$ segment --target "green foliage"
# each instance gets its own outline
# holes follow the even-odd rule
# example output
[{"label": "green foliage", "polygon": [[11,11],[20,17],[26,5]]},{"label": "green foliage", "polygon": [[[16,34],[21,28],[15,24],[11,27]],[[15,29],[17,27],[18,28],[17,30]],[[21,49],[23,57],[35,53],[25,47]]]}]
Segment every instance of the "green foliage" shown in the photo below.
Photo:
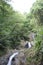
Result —
[{"label": "green foliage", "polygon": [[[38,0],[33,4],[33,7],[31,8],[31,12],[30,12],[31,14],[30,15],[28,13],[27,18],[30,23],[30,25],[32,25],[33,26],[32,31],[36,33],[36,38],[35,39],[36,42],[35,42],[35,49],[34,50],[37,50],[35,57],[33,55],[34,59],[32,57],[31,60],[28,60],[28,63],[30,61],[32,62],[32,59],[34,63],[34,60],[35,60],[35,64],[37,65],[38,64],[38,65],[43,65],[43,58],[42,57],[43,57],[43,0]],[[29,18],[29,16],[32,16]],[[31,65],[31,62],[30,65]],[[28,58],[29,59],[29,57]],[[39,59],[39,58],[41,58]],[[30,19],[30,20],[29,19]],[[35,59],[36,59],[36,60]],[[38,61],[39,61],[39,62]],[[38,62],[38,63],[37,62]],[[39,64],[38,63],[39,63]]]},{"label": "green foliage", "polygon": [[37,20],[39,24],[39,25],[43,25],[43,0],[37,0],[36,3],[33,4],[33,6],[32,11],[31,11]]},{"label": "green foliage", "polygon": [[[31,12],[30,13],[26,15],[22,15],[22,14],[16,11],[13,11],[13,10],[9,4],[3,0],[0,0],[0,49],[1,55],[3,50],[5,51],[9,48],[13,48],[13,49],[18,47],[18,45],[20,45],[21,38],[22,39],[28,40],[28,36],[30,32],[34,32],[36,34],[35,43],[36,41],[35,46],[36,47],[32,49],[35,49],[31,52],[36,51],[37,51],[35,55],[33,57],[34,52],[32,55],[32,57],[31,56],[26,59],[29,61],[30,63],[33,58],[33,62],[35,62],[36,65],[38,64],[39,59],[43,60],[40,56],[40,53],[43,58],[43,56],[43,0],[37,0],[33,5],[31,9]],[[31,53],[29,54],[31,55]],[[29,60],[29,58],[30,58],[30,59]],[[35,60],[36,61],[34,61],[34,60]],[[41,60],[41,62],[42,62],[42,61]]]},{"label": "green foliage", "polygon": [[17,47],[20,43],[21,37],[21,31],[22,33],[21,29],[25,21],[25,16],[21,14],[18,12],[13,11],[13,10],[9,4],[6,4],[8,3],[3,0],[0,0],[0,49],[2,50],[3,48],[3,50],[10,47],[15,48],[16,48],[16,45]]}]

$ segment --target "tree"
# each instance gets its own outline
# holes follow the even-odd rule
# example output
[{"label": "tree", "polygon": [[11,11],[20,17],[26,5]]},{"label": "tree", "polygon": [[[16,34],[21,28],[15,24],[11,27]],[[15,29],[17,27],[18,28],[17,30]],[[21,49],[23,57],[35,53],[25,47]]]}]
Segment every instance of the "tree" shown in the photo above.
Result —
[{"label": "tree", "polygon": [[11,7],[6,1],[2,0],[0,2],[0,26],[1,24],[0,29],[0,48],[4,49],[3,48],[5,49],[9,47],[15,48],[15,46],[19,45],[20,41],[19,43],[20,39],[20,32],[22,31],[20,31],[25,20],[25,17],[21,14],[19,12],[13,11],[13,9]]},{"label": "tree", "polygon": [[[41,53],[41,57],[42,56],[40,60],[41,62],[41,64],[39,65],[42,65],[43,64],[42,60],[43,62],[43,57],[42,59],[43,55],[43,39],[42,41],[43,37],[43,0],[36,0],[36,1],[33,5],[31,9],[31,10],[30,14],[31,12],[30,24],[34,25],[33,26],[32,30],[34,31],[32,32],[36,32],[36,36],[35,40],[36,42],[35,47],[35,51],[37,48],[37,53],[35,57],[37,58],[35,59],[39,59],[37,61],[39,60],[40,56]],[[28,22],[29,20],[29,13],[27,16]],[[38,57],[37,56],[38,54]]]}]

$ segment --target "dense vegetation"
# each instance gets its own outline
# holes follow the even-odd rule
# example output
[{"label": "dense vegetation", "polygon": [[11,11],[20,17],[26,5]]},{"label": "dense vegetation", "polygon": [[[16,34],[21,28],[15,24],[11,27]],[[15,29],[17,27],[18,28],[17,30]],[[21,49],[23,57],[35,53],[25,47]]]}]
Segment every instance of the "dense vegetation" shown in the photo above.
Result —
[{"label": "dense vegetation", "polygon": [[[27,16],[28,21],[30,16],[30,25],[32,25],[33,29],[32,27],[32,31],[34,31],[36,33],[35,44],[36,42],[35,46],[35,50],[34,51],[32,50],[31,52],[33,53],[31,54],[35,56],[30,57],[32,56],[30,55],[27,59],[31,58],[30,59],[30,63],[32,62],[37,65],[43,65],[43,61],[42,63],[43,59],[43,1],[41,0],[36,0],[36,2],[34,3],[32,8],[31,9],[30,15]],[[34,52],[36,49],[38,51]],[[35,52],[35,55],[34,54]],[[28,61],[29,63],[29,60]],[[32,64],[30,64],[30,65],[31,65]]]},{"label": "dense vegetation", "polygon": [[[25,20],[25,17],[21,15],[21,14],[12,10],[12,8],[10,7],[10,5],[6,3],[5,1],[2,0],[0,1],[1,4],[0,4],[0,46],[1,48],[7,48],[7,46],[14,46],[14,47],[19,44],[20,41],[20,33],[21,33],[21,28],[22,27]],[[13,45],[13,44],[15,44]],[[15,45],[15,46],[14,45]],[[2,47],[1,46],[2,46]]]},{"label": "dense vegetation", "polygon": [[[31,9],[30,13],[29,13],[25,15],[26,14],[23,15],[20,13],[16,11],[13,11],[12,7],[6,2],[4,0],[0,0],[0,51],[2,54],[2,51],[6,51],[6,49],[11,48],[15,48],[19,46],[20,44],[21,39],[23,39],[27,40],[28,38],[29,33],[31,32],[35,32],[36,36],[35,41],[36,45],[35,43],[35,50],[37,50],[37,53],[35,59],[38,60],[40,59],[38,59],[39,57],[39,53],[40,53],[42,57],[41,60],[41,64],[43,60],[43,0],[36,0],[36,1],[33,5]],[[38,58],[37,56],[38,53]]]}]

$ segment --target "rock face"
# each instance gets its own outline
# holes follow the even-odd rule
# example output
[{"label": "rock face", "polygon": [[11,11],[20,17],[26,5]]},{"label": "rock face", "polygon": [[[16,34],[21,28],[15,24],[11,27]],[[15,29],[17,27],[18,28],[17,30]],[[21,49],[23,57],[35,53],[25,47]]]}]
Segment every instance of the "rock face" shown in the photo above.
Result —
[{"label": "rock face", "polygon": [[[26,59],[24,53],[20,52],[17,56],[14,56],[16,57],[12,59],[12,64],[10,65],[26,65]],[[7,64],[9,60],[9,58],[12,54],[13,53],[6,55],[2,57],[0,57],[0,65],[7,65]]]},{"label": "rock face", "polygon": [[26,65],[26,59],[24,53],[22,53],[22,52],[18,54],[15,58],[14,60],[13,58],[12,65]]},{"label": "rock face", "polygon": [[0,65],[7,65],[8,61],[8,57],[1,57],[0,60]]}]

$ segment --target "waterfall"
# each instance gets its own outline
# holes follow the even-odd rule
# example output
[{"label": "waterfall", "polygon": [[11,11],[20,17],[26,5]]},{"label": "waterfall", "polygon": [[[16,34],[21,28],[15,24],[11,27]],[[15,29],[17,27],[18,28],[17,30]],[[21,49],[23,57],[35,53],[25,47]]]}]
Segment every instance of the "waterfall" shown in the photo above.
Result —
[{"label": "waterfall", "polygon": [[14,53],[14,54],[10,56],[9,61],[7,65],[11,65],[12,60],[17,54],[18,56],[18,52]]},{"label": "waterfall", "polygon": [[26,41],[26,43],[25,47],[27,48],[31,48],[32,47],[31,42]]},{"label": "waterfall", "polygon": [[28,47],[31,48],[31,44],[32,43],[28,42]]}]

